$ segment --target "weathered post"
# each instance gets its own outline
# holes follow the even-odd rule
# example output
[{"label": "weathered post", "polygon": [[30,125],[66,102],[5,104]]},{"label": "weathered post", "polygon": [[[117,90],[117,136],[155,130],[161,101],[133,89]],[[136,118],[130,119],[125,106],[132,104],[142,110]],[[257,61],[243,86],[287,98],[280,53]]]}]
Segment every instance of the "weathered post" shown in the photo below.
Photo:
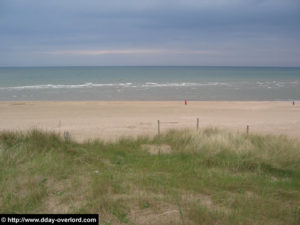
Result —
[{"label": "weathered post", "polygon": [[159,156],[161,152],[160,141],[160,120],[158,120],[158,133],[159,145],[158,146],[159,150],[158,148],[159,152]]},{"label": "weathered post", "polygon": [[64,134],[64,140],[67,142],[71,141],[70,140],[70,133],[67,131],[65,131]]},{"label": "weathered post", "polygon": [[160,120],[158,120],[158,136],[160,136]]},{"label": "weathered post", "polygon": [[199,129],[199,118],[197,118],[197,124],[196,127],[198,131]]},{"label": "weathered post", "polygon": [[249,133],[249,131],[250,127],[251,126],[247,125],[246,130],[247,136]]}]

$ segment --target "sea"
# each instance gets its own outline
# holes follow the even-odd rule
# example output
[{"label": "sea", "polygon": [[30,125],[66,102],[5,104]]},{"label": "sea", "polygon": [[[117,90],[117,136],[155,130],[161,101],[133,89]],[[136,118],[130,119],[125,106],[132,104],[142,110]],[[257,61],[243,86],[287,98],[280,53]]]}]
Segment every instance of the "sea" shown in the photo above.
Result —
[{"label": "sea", "polygon": [[149,67],[23,67],[0,67],[0,101],[24,101],[39,100],[62,101],[106,100],[110,101],[141,100],[147,101],[154,100],[185,100],[217,101],[221,100],[232,101],[236,100],[247,101],[253,101],[300,100],[300,68],[274,67],[192,67],[160,66],[153,66]]}]

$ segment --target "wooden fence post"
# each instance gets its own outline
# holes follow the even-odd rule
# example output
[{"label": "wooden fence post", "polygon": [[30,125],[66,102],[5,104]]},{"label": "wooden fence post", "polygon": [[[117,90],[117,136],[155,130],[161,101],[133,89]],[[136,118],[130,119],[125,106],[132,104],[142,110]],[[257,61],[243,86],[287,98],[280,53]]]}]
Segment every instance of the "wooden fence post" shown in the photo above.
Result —
[{"label": "wooden fence post", "polygon": [[64,134],[64,138],[66,142],[69,142],[70,140],[70,133],[67,131],[65,131]]},{"label": "wooden fence post", "polygon": [[196,127],[198,131],[199,129],[199,118],[197,118],[197,124]]},{"label": "wooden fence post", "polygon": [[250,127],[251,126],[247,125],[246,130],[247,136],[249,133],[249,131]]},{"label": "wooden fence post", "polygon": [[158,120],[158,136],[160,136],[160,120]]}]

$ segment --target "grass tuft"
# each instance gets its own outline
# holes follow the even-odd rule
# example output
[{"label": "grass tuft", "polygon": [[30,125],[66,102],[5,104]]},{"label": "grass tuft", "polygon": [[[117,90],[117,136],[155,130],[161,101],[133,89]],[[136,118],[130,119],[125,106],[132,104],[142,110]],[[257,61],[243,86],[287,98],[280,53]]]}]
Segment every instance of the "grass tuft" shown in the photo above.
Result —
[{"label": "grass tuft", "polygon": [[156,137],[123,138],[114,142],[106,142],[99,140],[91,140],[84,143],[78,143],[73,140],[66,140],[55,133],[36,130],[25,132],[0,132],[0,212],[5,213],[100,213],[101,224],[256,224],[300,224],[300,141],[281,136],[234,133],[214,128],[208,128],[199,131],[185,130],[171,130]]}]

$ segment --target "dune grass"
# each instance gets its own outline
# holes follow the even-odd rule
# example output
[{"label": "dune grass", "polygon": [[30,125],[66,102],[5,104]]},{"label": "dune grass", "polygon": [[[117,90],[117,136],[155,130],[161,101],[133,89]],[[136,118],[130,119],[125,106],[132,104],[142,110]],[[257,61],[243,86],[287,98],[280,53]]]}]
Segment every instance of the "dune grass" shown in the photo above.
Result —
[{"label": "dune grass", "polygon": [[34,130],[26,133],[10,132],[0,132],[0,213],[99,213],[100,224],[182,224],[186,225],[201,224],[300,224],[300,141],[281,136],[245,135],[212,128],[208,128],[197,132],[189,130],[172,130],[157,137],[124,138],[114,142],[90,141],[83,143],[65,140],[57,134]]}]

